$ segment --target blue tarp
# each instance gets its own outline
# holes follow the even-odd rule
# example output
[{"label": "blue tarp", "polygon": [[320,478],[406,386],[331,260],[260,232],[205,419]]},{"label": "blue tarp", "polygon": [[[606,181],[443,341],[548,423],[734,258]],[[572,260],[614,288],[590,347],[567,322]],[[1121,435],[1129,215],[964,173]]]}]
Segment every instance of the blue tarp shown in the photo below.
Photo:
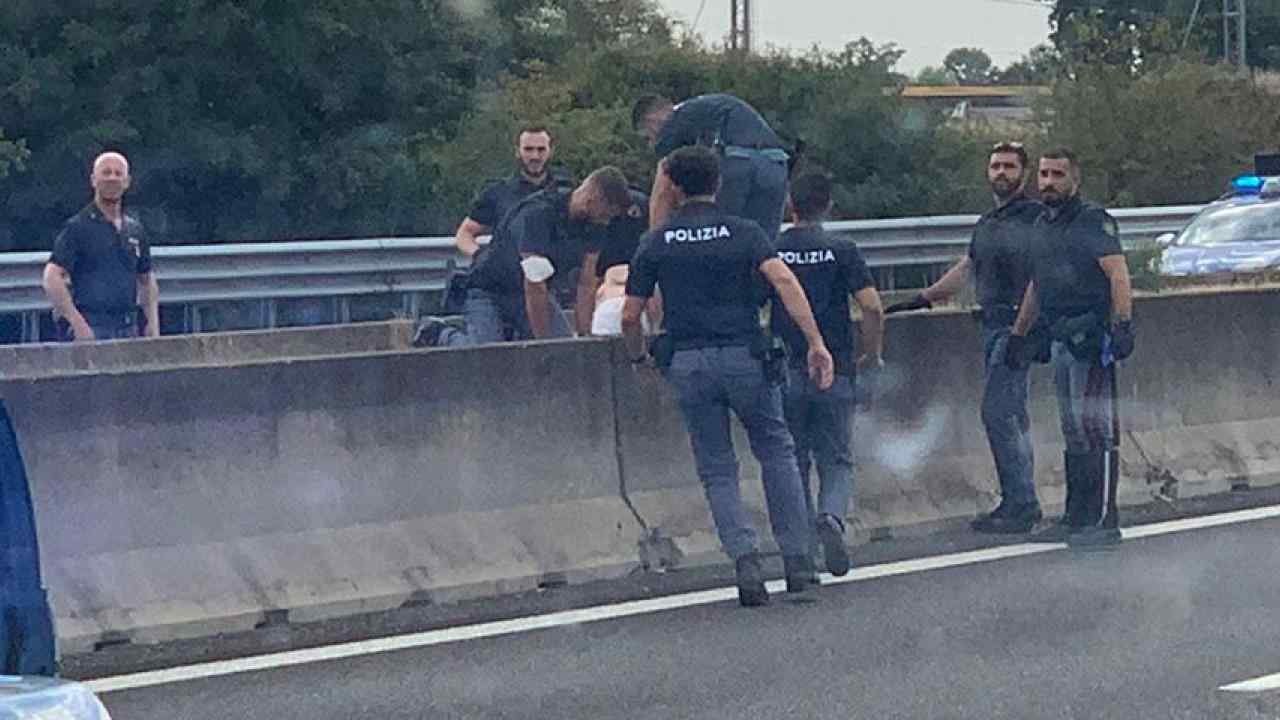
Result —
[{"label": "blue tarp", "polygon": [[4,404],[0,400],[0,674],[53,676],[56,670],[55,644],[50,610],[41,579],[34,515],[28,480],[15,433]]}]

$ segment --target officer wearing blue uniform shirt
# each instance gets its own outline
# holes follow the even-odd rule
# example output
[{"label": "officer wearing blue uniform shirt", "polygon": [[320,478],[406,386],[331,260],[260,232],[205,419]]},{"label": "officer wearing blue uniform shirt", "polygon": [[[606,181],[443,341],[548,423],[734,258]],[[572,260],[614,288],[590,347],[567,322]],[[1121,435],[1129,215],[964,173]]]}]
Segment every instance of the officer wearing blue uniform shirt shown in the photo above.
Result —
[{"label": "officer wearing blue uniform shirt", "polygon": [[[597,251],[590,242],[599,235],[588,230],[588,223],[603,226],[630,208],[631,198],[625,176],[615,167],[603,167],[594,172],[570,193],[551,188],[527,196],[506,214],[489,244],[478,253],[469,278],[470,291],[484,296],[469,297],[464,316],[466,329],[454,327],[437,318],[425,318],[419,332],[417,344],[459,346],[504,341],[507,327],[513,331],[513,339],[568,337],[574,333],[555,298],[552,286],[571,282],[585,255]],[[588,274],[579,274],[578,281],[593,284],[595,279]]]},{"label": "officer wearing blue uniform shirt", "polygon": [[507,179],[491,183],[480,192],[473,202],[470,210],[457,229],[454,239],[458,250],[469,259],[480,249],[478,237],[492,232],[509,211],[521,200],[531,194],[554,186],[558,181],[552,174],[550,166],[554,153],[554,141],[548,129],[539,125],[531,125],[523,128],[517,133],[515,155],[519,167],[517,172]]},{"label": "officer wearing blue uniform shirt", "polygon": [[[883,318],[880,299],[872,275],[854,242],[825,232],[821,223],[832,207],[832,182],[828,176],[815,173],[800,177],[791,188],[791,203],[797,223],[779,237],[777,256],[793,271],[803,288],[823,338],[834,359],[835,380],[829,389],[817,389],[803,365],[808,350],[804,334],[782,307],[771,313],[772,332],[786,342],[790,360],[784,403],[787,422],[796,445],[796,455],[808,507],[822,545],[826,568],[839,577],[851,569],[845,539],[845,520],[850,508],[853,486],[853,469],[850,441],[855,371],[872,372],[882,366]],[[852,295],[861,312],[861,351],[856,358],[849,299]],[[817,461],[819,489],[815,508],[809,487],[811,456]]]},{"label": "officer wearing blue uniform shirt", "polygon": [[55,241],[53,251],[43,273],[43,288],[58,317],[60,340],[80,342],[136,337],[141,329],[150,337],[159,337],[158,285],[152,271],[151,244],[141,223],[123,210],[123,197],[131,183],[128,160],[121,153],[107,152],[95,158],[90,179],[94,194],[93,201],[68,221]]},{"label": "officer wearing blue uniform shirt", "polygon": [[[776,240],[782,221],[787,193],[788,156],[776,134],[756,109],[744,101],[732,95],[720,93],[698,96],[675,105],[666,98],[651,95],[640,98],[633,107],[633,126],[645,136],[660,159],[680,147],[699,145],[712,147],[720,154],[722,182],[717,199],[718,206],[727,214],[753,220],[764,230],[771,241]],[[650,219],[653,224],[661,224],[672,209],[672,199],[663,173],[658,172],[651,197]]]},{"label": "officer wearing blue uniform shirt", "polygon": [[1112,546],[1121,541],[1115,491],[1119,480],[1116,364],[1134,352],[1130,279],[1115,220],[1102,208],[1083,201],[1079,196],[1081,169],[1073,153],[1064,149],[1043,154],[1039,164],[1039,191],[1047,209],[1037,223],[1031,255],[1032,275],[1008,344],[1007,363],[1012,367],[1023,367],[1031,356],[1043,357],[1046,343],[1052,362],[1065,450],[1067,498],[1065,516],[1054,526],[1032,537],[1037,540],[1066,541],[1072,546],[1084,548]]},{"label": "officer wearing blue uniform shirt", "polygon": [[1004,363],[1008,338],[1031,275],[1031,246],[1035,223],[1046,207],[1023,192],[1031,173],[1025,148],[1020,143],[1004,142],[994,146],[988,158],[987,175],[996,206],[981,217],[974,229],[967,256],[950,269],[941,279],[910,300],[889,306],[887,313],[927,308],[957,294],[972,276],[980,309],[974,312],[979,321],[984,353],[985,381],[981,409],[981,416],[994,460],[1001,497],[998,507],[976,519],[971,526],[978,532],[1005,534],[1030,532],[1043,516],[1034,483],[1034,459],[1028,408],[1029,367],[1010,368]]},{"label": "officer wearing blue uniform shirt", "polygon": [[[622,316],[623,336],[633,362],[644,364],[649,357],[666,375],[676,391],[690,437],[697,468],[724,549],[735,562],[740,603],[748,607],[768,602],[756,539],[741,502],[737,459],[730,434],[729,413],[732,409],[746,429],[753,454],[760,463],[773,534],[782,550],[789,592],[804,592],[812,584],[812,525],[807,515],[792,442],[783,415],[779,385],[783,369],[760,330],[757,287],[761,276],[772,286],[786,312],[791,315],[808,343],[807,362],[811,379],[819,389],[828,389],[833,381],[832,360],[798,280],[775,253],[765,233],[753,222],[724,213],[714,204],[720,178],[717,154],[705,147],[687,147],[670,154],[659,167],[669,180],[677,206],[672,217],[645,236],[631,264]],[[640,319],[656,287],[663,295],[666,334],[656,339],[647,355]]]}]

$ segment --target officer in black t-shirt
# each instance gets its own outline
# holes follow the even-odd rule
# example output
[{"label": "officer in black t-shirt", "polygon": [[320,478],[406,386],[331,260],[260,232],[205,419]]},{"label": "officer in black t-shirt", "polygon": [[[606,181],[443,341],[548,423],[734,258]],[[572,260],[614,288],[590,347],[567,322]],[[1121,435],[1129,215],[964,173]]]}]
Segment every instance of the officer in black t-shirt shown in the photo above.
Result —
[{"label": "officer in black t-shirt", "polygon": [[[570,193],[548,188],[522,199],[502,220],[490,243],[478,253],[469,278],[469,295],[464,313],[465,330],[448,324],[439,318],[425,317],[415,343],[421,345],[470,345],[514,339],[568,337],[574,334],[552,292],[572,281],[586,254],[598,251],[591,243],[599,235],[588,230],[589,223],[604,226],[630,206],[631,200],[625,176],[615,167],[599,168]],[[577,281],[594,287],[595,275],[578,273]]]},{"label": "officer in black t-shirt", "polygon": [[[43,286],[58,319],[60,339],[82,341],[136,337],[141,326],[149,337],[159,337],[158,288],[152,269],[150,242],[140,222],[123,211],[122,199],[130,184],[129,163],[123,155],[109,151],[95,159],[91,176],[94,200],[68,221],[55,241],[54,248],[43,275]],[[144,316],[139,317],[139,305]]]},{"label": "officer in black t-shirt", "polygon": [[[624,284],[628,266],[638,247],[640,239],[649,229],[648,212],[648,194],[632,189],[630,193],[630,203],[625,212],[612,219],[607,226],[592,226],[592,230],[598,239],[593,244],[594,250],[588,252],[583,261],[582,273],[588,277],[578,284],[580,290],[575,303],[575,319],[579,336],[593,334],[593,320],[602,285],[623,278],[620,283]],[[620,317],[620,307],[610,307],[606,311],[614,313],[613,317]],[[621,292],[613,298],[620,302]],[[611,334],[616,334],[620,331],[615,328]],[[614,286],[619,291],[623,288]]]},{"label": "officer in black t-shirt", "polygon": [[747,606],[767,603],[756,538],[741,504],[737,461],[728,424],[731,408],[743,424],[761,469],[773,533],[783,553],[789,592],[803,592],[812,584],[812,525],[807,515],[792,440],[785,423],[778,384],[782,369],[772,356],[760,329],[757,290],[761,275],[768,281],[808,341],[808,367],[818,389],[832,386],[832,361],[798,280],[774,252],[766,235],[754,222],[725,214],[715,206],[714,195],[719,183],[719,162],[711,149],[690,146],[670,154],[662,166],[673,187],[678,208],[668,221],[645,235],[631,265],[622,317],[623,336],[634,363],[647,362],[641,318],[647,301],[659,287],[664,301],[666,335],[653,343],[652,358],[674,386],[690,437],[697,466],[723,548],[735,560],[740,602]]},{"label": "officer in black t-shirt", "polygon": [[[770,314],[773,333],[785,341],[791,358],[784,398],[785,417],[795,442],[799,470],[828,570],[837,577],[848,573],[850,562],[845,541],[845,521],[852,497],[853,469],[850,442],[855,370],[868,371],[882,366],[883,318],[880,299],[872,275],[854,242],[824,232],[822,222],[832,206],[830,177],[816,173],[800,177],[791,188],[791,202],[797,224],[781,235],[776,253],[800,280],[822,335],[834,359],[835,379],[830,389],[819,390],[808,377],[804,363],[808,346],[796,323],[779,306]],[[856,358],[849,298],[852,294],[861,312],[861,351]],[[815,510],[810,484],[811,455],[816,461],[820,483]]]},{"label": "officer in black t-shirt", "polygon": [[538,191],[552,187],[558,183],[568,184],[552,175],[550,165],[554,152],[553,138],[545,127],[536,125],[523,128],[517,133],[515,155],[519,167],[517,172],[507,179],[491,183],[482,190],[473,202],[470,210],[457,229],[454,239],[459,251],[468,258],[473,257],[479,249],[478,237],[492,232],[509,211],[523,198]]},{"label": "officer in black t-shirt", "polygon": [[1116,363],[1128,357],[1134,349],[1130,280],[1115,221],[1102,208],[1082,201],[1078,194],[1081,178],[1080,167],[1071,151],[1059,150],[1044,154],[1039,163],[1039,190],[1048,209],[1038,222],[1031,255],[1033,273],[1008,345],[1007,362],[1012,368],[1025,365],[1029,356],[1043,354],[1028,336],[1036,322],[1043,331],[1032,336],[1045,338],[1049,341],[1065,447],[1067,507],[1061,522],[1034,537],[1039,540],[1065,540],[1074,547],[1112,546],[1120,541],[1116,503],[1118,475],[1118,418],[1116,412]]},{"label": "officer in black t-shirt", "polygon": [[[777,135],[754,107],[732,95],[720,93],[695,97],[675,105],[668,99],[658,96],[644,96],[637,101],[633,109],[633,126],[649,140],[660,159],[680,147],[702,145],[714,148],[721,156],[722,185],[717,197],[717,205],[727,214],[751,219],[762,227],[771,241],[776,240],[782,220],[787,193],[788,155]],[[651,199],[650,221],[660,225],[674,206],[662,172],[657,172]]]},{"label": "officer in black t-shirt", "polygon": [[889,306],[887,313],[927,308],[958,293],[972,276],[975,283],[984,354],[985,381],[981,409],[981,417],[993,456],[1001,495],[999,506],[972,522],[975,531],[1006,534],[1030,532],[1043,516],[1034,486],[1034,459],[1028,408],[1029,367],[1009,368],[1004,359],[1011,327],[1023,298],[1031,271],[1030,253],[1035,223],[1045,209],[1044,205],[1024,195],[1025,184],[1031,174],[1026,151],[1020,143],[1003,142],[994,147],[988,158],[987,177],[997,206],[982,216],[975,227],[967,255],[939,280],[910,300]]}]

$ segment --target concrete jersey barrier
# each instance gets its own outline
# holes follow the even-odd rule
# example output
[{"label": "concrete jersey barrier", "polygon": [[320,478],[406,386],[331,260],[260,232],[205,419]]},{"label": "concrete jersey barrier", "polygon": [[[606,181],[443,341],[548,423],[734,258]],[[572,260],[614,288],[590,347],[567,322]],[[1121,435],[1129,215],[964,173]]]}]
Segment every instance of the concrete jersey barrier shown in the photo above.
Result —
[{"label": "concrete jersey barrier", "polygon": [[[26,460],[37,517],[43,567],[64,651],[84,650],[103,640],[152,641],[523,590],[543,585],[722,559],[673,397],[657,374],[632,369],[618,341],[584,339],[454,350],[389,350],[359,354],[88,372],[81,370],[0,381]],[[1263,289],[1153,296],[1136,305],[1139,351],[1119,376],[1125,422],[1122,501],[1194,495],[1280,479],[1279,413],[1272,386],[1280,364],[1280,290]],[[887,388],[875,411],[858,418],[855,528],[863,537],[922,530],[970,517],[994,502],[994,472],[978,418],[982,358],[975,324],[967,313],[941,311],[894,318],[889,324]],[[1039,486],[1050,505],[1061,500],[1061,444],[1047,368],[1033,370],[1033,416]],[[762,530],[765,526],[758,470],[739,437],[745,495]]]}]

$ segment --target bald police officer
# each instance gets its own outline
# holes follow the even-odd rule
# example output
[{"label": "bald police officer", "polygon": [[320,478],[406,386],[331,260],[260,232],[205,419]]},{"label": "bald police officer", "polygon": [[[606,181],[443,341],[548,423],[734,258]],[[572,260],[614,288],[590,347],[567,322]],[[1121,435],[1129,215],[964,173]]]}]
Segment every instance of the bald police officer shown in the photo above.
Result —
[{"label": "bald police officer", "polygon": [[1034,485],[1034,460],[1028,405],[1029,367],[1009,368],[1005,363],[1005,352],[1011,328],[1019,310],[1031,273],[1031,247],[1035,224],[1045,209],[1043,204],[1026,196],[1024,190],[1031,173],[1025,148],[1019,143],[1006,142],[995,145],[988,158],[987,177],[996,206],[981,217],[974,228],[968,253],[939,280],[910,300],[887,307],[887,314],[929,307],[957,294],[972,276],[979,306],[977,312],[983,345],[985,380],[980,414],[994,461],[1001,498],[996,508],[973,521],[972,528],[979,532],[1002,534],[1029,533],[1043,516]]},{"label": "bald police officer", "polygon": [[1039,191],[1048,208],[1038,221],[1031,256],[1033,273],[1008,344],[1007,363],[1012,367],[1026,366],[1028,356],[1043,354],[1028,335],[1036,325],[1043,331],[1035,333],[1049,344],[1064,441],[1067,497],[1065,515],[1055,526],[1032,537],[1039,540],[1066,541],[1073,546],[1085,548],[1114,545],[1121,541],[1115,495],[1118,478],[1118,418],[1116,414],[1116,363],[1134,352],[1130,280],[1115,221],[1104,209],[1080,199],[1081,168],[1072,151],[1063,149],[1044,154],[1039,161]]},{"label": "bald police officer", "polygon": [[[807,506],[823,549],[824,561],[829,572],[840,577],[851,569],[845,538],[845,523],[852,497],[854,475],[850,442],[856,371],[874,372],[882,366],[883,317],[880,298],[871,274],[857,246],[852,241],[824,232],[822,223],[832,206],[832,180],[823,174],[813,173],[800,177],[792,186],[790,196],[797,223],[781,235],[776,253],[799,279],[825,342],[833,356],[835,379],[830,389],[818,389],[806,371],[807,342],[797,323],[779,306],[770,315],[774,334],[786,342],[790,361],[784,397],[785,416],[796,445],[796,453]],[[851,295],[861,311],[861,351],[855,359],[855,346],[849,299]],[[820,485],[815,506],[810,487],[811,458],[816,461]]]},{"label": "bald police officer", "polygon": [[77,342],[137,337],[141,321],[145,321],[145,335],[159,337],[158,286],[152,270],[151,243],[140,221],[123,210],[123,197],[131,185],[129,162],[118,152],[106,152],[94,159],[90,179],[94,200],[68,221],[55,241],[54,248],[43,274],[43,288],[60,320],[60,339]]},{"label": "bald police officer", "polygon": [[[674,105],[669,99],[654,95],[642,96],[633,107],[633,126],[646,137],[660,159],[680,147],[699,145],[713,148],[720,154],[722,182],[716,202],[724,213],[756,221],[772,242],[778,236],[786,202],[789,157],[777,135],[756,109],[736,96],[719,93],[699,96]],[[651,222],[662,224],[673,207],[673,198],[663,173],[658,172],[651,197]]]},{"label": "bald police officer", "polygon": [[737,461],[728,425],[730,409],[737,415],[748,433],[752,452],[760,463],[772,529],[783,554],[789,592],[804,592],[812,584],[812,527],[807,515],[792,442],[783,417],[778,380],[782,367],[776,367],[758,322],[758,285],[762,276],[772,287],[808,342],[807,360],[810,375],[818,389],[829,389],[833,380],[832,360],[798,280],[775,253],[765,233],[756,223],[726,214],[714,204],[720,176],[718,157],[707,147],[685,147],[669,155],[659,168],[669,178],[678,207],[668,221],[646,235],[631,264],[622,317],[624,339],[634,362],[641,363],[647,358],[640,320],[647,301],[659,287],[663,296],[667,334],[655,342],[651,355],[675,388],[690,436],[697,467],[723,547],[735,563],[740,604],[748,607],[768,602],[756,539],[741,502]]}]

